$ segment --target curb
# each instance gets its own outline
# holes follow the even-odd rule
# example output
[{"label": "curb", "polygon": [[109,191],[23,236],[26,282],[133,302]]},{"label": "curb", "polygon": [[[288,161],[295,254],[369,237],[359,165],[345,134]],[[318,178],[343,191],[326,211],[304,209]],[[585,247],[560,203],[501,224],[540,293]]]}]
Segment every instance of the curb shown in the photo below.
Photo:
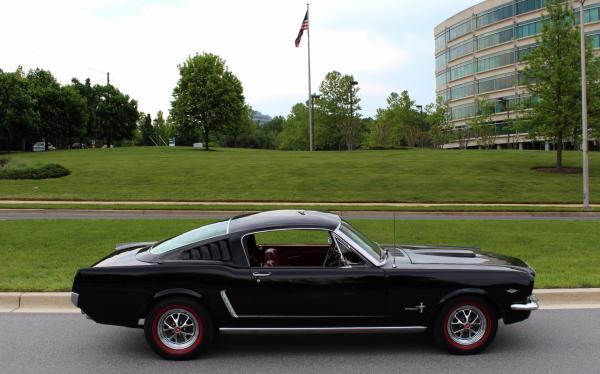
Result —
[{"label": "curb", "polygon": [[[0,294],[0,313],[80,313],[80,309],[75,307],[71,303],[70,292],[6,292]],[[561,309],[600,309],[600,288],[590,288],[588,289],[538,289],[533,291],[539,297],[540,309],[544,310]]]}]

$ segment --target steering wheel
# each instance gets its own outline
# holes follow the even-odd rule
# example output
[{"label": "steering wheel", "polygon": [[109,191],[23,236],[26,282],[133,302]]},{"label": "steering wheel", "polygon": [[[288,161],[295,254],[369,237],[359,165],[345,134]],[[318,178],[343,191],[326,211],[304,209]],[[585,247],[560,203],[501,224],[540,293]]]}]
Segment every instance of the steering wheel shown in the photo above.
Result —
[{"label": "steering wheel", "polygon": [[326,253],[325,259],[324,260],[323,267],[340,267],[341,261],[341,256],[338,250],[337,249],[335,242],[333,242],[329,247]]}]

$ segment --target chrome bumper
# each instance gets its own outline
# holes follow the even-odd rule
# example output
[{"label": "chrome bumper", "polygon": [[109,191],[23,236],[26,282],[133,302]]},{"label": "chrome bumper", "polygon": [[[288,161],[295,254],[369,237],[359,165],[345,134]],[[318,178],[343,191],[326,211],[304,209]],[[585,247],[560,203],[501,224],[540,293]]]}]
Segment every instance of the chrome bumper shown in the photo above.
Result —
[{"label": "chrome bumper", "polygon": [[539,309],[538,298],[534,295],[530,295],[527,300],[527,303],[523,304],[512,304],[511,307],[512,310],[523,311],[533,311]]},{"label": "chrome bumper", "polygon": [[72,292],[71,295],[71,300],[72,304],[76,307],[80,307],[78,305],[79,294],[74,292]]}]

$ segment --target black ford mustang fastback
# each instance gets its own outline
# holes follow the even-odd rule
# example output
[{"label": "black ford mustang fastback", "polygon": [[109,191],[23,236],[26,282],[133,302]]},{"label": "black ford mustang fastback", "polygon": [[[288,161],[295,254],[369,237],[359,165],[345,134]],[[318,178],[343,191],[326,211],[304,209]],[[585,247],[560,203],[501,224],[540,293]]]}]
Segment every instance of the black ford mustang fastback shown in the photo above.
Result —
[{"label": "black ford mustang fastback", "polygon": [[78,270],[73,285],[72,302],[97,323],[144,328],[147,342],[161,356],[171,359],[188,359],[208,348],[216,333],[305,333],[414,332],[429,330],[440,345],[452,353],[465,354],[476,353],[487,347],[495,336],[499,319],[508,324],[524,320],[538,307],[536,297],[532,295],[535,271],[519,259],[484,253],[470,248],[446,247],[380,246],[334,214],[311,211],[272,211],[237,217],[205,226],[161,242],[129,243],[117,246],[117,251],[90,267]]}]

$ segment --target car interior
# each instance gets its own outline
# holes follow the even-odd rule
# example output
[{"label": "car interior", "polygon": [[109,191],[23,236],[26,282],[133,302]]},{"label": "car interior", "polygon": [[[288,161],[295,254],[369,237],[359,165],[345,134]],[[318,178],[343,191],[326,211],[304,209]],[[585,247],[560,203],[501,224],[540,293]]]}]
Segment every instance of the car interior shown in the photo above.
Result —
[{"label": "car interior", "polygon": [[244,236],[244,246],[248,254],[251,267],[347,267],[366,264],[364,259],[338,238],[334,240],[332,232],[322,230],[279,230],[267,232],[251,234]]}]

